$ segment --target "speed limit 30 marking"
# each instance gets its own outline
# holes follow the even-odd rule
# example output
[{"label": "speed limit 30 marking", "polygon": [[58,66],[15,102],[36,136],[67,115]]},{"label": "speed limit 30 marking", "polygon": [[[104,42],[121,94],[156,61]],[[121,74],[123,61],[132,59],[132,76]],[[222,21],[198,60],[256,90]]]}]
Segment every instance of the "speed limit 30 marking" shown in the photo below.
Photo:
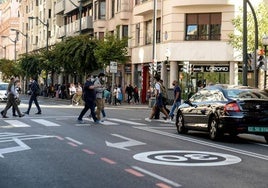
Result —
[{"label": "speed limit 30 marking", "polygon": [[198,151],[176,150],[166,150],[162,151],[157,151],[145,152],[134,155],[133,158],[140,161],[155,164],[165,165],[178,166],[219,166],[235,164],[241,162],[240,158],[235,156],[221,153],[211,152]]}]

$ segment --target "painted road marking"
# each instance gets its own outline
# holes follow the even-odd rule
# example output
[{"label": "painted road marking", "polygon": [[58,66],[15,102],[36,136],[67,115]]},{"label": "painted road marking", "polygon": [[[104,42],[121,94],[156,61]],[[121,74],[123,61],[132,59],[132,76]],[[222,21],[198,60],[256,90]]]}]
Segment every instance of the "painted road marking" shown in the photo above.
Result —
[{"label": "painted road marking", "polygon": [[153,164],[157,164],[175,166],[219,166],[235,164],[241,162],[242,160],[238,157],[232,155],[214,152],[198,151],[176,150],[165,150],[163,151],[157,151],[145,152],[134,155],[133,158],[140,161],[149,163]]},{"label": "painted road marking", "polygon": [[41,124],[45,126],[49,126],[47,127],[52,126],[62,126],[53,122],[42,119],[31,119],[31,121],[33,121],[39,124]]},{"label": "painted road marking", "polygon": [[126,140],[128,141],[116,142],[118,143],[113,143],[106,141],[105,142],[107,146],[116,148],[126,150],[130,150],[127,147],[142,145],[146,145],[147,144],[133,139],[132,139],[116,134],[111,134],[111,135],[121,138],[125,140]]},{"label": "painted road marking", "polygon": [[13,138],[12,140],[16,143],[18,144],[18,146],[6,148],[0,149],[0,157],[4,158],[3,154],[15,152],[27,150],[31,149],[30,147],[17,138]]},{"label": "painted road marking", "polygon": [[173,181],[169,180],[168,179],[163,177],[151,172],[144,169],[136,166],[132,166],[132,168],[143,173],[155,178],[159,180],[175,187],[181,187],[181,185]]},{"label": "painted road marking", "polygon": [[108,118],[108,120],[117,121],[115,122],[125,123],[131,125],[147,125],[145,124],[136,122],[124,120],[115,118]]},{"label": "painted road marking", "polygon": [[218,144],[208,142],[199,140],[176,134],[169,133],[158,130],[153,129],[146,127],[133,127],[135,128],[150,132],[166,136],[179,139],[182,140],[187,141],[201,145],[207,146],[223,150],[245,155],[248,156],[261,159],[266,160],[268,161],[268,156],[256,153],[234,148]]},{"label": "painted road marking", "polygon": [[14,127],[29,127],[31,126],[18,120],[4,120],[5,122]]}]

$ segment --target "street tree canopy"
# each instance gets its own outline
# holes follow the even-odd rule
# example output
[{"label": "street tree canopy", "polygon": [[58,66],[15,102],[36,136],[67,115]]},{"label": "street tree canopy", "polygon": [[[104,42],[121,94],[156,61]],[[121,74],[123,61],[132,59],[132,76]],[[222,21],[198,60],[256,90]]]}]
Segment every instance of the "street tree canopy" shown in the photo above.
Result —
[{"label": "street tree canopy", "polygon": [[[261,47],[263,46],[262,41],[263,36],[266,34],[268,35],[268,5],[263,2],[262,2],[254,9],[255,11],[258,23],[259,36],[258,41],[259,46]],[[229,35],[229,43],[237,50],[242,52],[243,42],[243,15],[239,15],[232,21],[235,28],[235,32],[230,34]],[[248,7],[247,21],[248,35],[247,34],[248,40],[248,51],[249,53],[254,51],[255,35],[255,28],[253,15],[250,8]],[[241,7],[241,9],[241,14],[243,11]]]},{"label": "street tree canopy", "polygon": [[112,34],[106,34],[104,40],[100,40],[97,42],[97,46],[95,50],[94,48],[94,54],[97,59],[98,63],[103,67],[110,64],[111,61],[116,61],[119,63],[123,63],[123,64],[130,58],[126,55],[128,55],[127,46],[128,38],[126,37],[120,39],[116,36]]}]

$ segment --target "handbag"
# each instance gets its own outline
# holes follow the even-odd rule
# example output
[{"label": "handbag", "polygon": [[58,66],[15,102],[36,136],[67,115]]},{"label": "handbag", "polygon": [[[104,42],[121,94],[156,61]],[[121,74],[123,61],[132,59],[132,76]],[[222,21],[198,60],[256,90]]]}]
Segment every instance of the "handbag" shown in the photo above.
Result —
[{"label": "handbag", "polygon": [[15,98],[15,101],[17,105],[20,105],[21,101],[19,98]]}]

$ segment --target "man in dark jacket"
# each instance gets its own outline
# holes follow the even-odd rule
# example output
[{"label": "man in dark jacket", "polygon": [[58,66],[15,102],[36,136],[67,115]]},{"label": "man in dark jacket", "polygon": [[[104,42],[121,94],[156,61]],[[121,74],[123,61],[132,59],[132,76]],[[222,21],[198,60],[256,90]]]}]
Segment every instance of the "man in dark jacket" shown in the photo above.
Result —
[{"label": "man in dark jacket", "polygon": [[92,77],[89,75],[88,75],[87,79],[84,85],[83,92],[83,99],[85,103],[85,105],[79,116],[77,120],[79,124],[80,123],[84,123],[82,118],[90,108],[91,111],[91,116],[96,124],[97,123],[101,122],[97,119],[95,112],[95,110],[96,94],[94,84],[94,78],[90,78]]},{"label": "man in dark jacket", "polygon": [[30,96],[29,102],[28,109],[25,113],[25,114],[29,115],[31,108],[33,102],[34,102],[36,106],[38,111],[37,112],[36,114],[41,114],[41,109],[38,102],[37,98],[40,94],[40,89],[39,85],[36,80],[35,80],[32,78],[30,78],[29,92]]}]

